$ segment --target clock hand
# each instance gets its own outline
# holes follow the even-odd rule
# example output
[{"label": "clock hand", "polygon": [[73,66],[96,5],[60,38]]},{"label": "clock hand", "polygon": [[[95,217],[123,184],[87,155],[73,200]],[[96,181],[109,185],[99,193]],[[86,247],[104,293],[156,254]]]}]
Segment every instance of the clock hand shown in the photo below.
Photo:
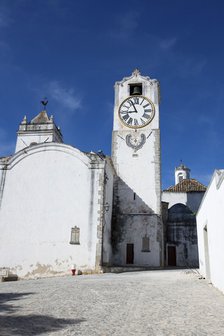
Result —
[{"label": "clock hand", "polygon": [[138,112],[133,102],[130,100],[133,107],[135,111],[135,113],[139,113]]}]

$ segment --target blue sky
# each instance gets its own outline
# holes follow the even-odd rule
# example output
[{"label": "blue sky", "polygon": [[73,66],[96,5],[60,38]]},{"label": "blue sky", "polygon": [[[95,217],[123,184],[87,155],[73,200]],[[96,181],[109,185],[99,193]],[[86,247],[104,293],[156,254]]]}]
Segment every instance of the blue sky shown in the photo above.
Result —
[{"label": "blue sky", "polygon": [[114,82],[132,74],[134,68],[139,68],[142,74],[159,80],[161,87],[161,101],[160,110],[162,153],[162,177],[164,189],[174,183],[174,169],[182,160],[191,170],[191,177],[196,178],[203,183],[207,184],[215,168],[224,168],[223,150],[224,140],[224,41],[224,0],[115,0],[111,1],[95,0],[0,0],[0,107],[1,111],[0,136],[0,156],[9,155],[14,151],[17,128],[25,114],[30,121],[41,109],[40,100],[46,96],[49,100],[48,113],[54,115],[55,121],[61,128],[65,142],[85,151],[102,149],[106,154],[110,154],[113,113]]}]

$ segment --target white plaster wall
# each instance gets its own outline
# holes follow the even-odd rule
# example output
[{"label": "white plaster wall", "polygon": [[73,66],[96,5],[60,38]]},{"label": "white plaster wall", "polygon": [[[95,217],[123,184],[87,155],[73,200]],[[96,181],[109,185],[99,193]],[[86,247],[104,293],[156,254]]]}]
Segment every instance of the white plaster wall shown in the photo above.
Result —
[{"label": "white plaster wall", "polygon": [[0,185],[1,187],[2,178],[4,166],[5,165],[0,163]]},{"label": "white plaster wall", "polygon": [[191,192],[187,193],[181,192],[163,192],[162,195],[162,201],[165,202],[169,203],[168,208],[170,208],[174,205],[178,203],[180,203],[188,206],[192,212],[196,213],[201,203],[202,199],[204,195],[204,192]]},{"label": "white plaster wall", "polygon": [[[199,257],[200,273],[204,276],[208,278],[210,272],[210,279],[213,284],[222,291],[224,292],[224,269],[222,266],[224,262],[223,244],[224,230],[223,212],[224,204],[224,185],[223,181],[224,177],[224,170],[214,173],[210,184],[198,212],[197,217],[198,242],[199,250]],[[204,229],[207,225],[208,249],[207,251],[206,247],[205,231]]]},{"label": "white plaster wall", "polygon": [[[62,272],[69,272],[71,264],[76,264],[79,269],[95,269],[95,264],[97,233],[97,226],[99,206],[98,198],[99,178],[102,169],[90,169],[90,159],[78,150],[62,144],[45,144],[35,146],[27,149],[26,153],[19,152],[11,162],[10,169],[7,173],[0,216],[0,267],[9,267],[20,276],[32,276]],[[80,245],[69,245],[71,230],[74,226],[80,227]]]},{"label": "white plaster wall", "polygon": [[163,192],[162,195],[162,201],[165,202],[169,203],[168,208],[170,208],[174,205],[178,203],[180,203],[186,205],[187,203],[187,193],[177,192]]},{"label": "white plaster wall", "polygon": [[15,152],[17,152],[27,147],[28,145],[29,147],[31,143],[37,143],[37,144],[45,142],[53,142],[53,134],[50,132],[43,132],[45,133],[33,134],[23,134],[22,136],[18,136],[17,139]]},{"label": "white plaster wall", "polygon": [[21,123],[19,126],[19,131],[18,129],[17,136],[16,147],[15,152],[17,152],[27,147],[32,143],[37,143],[37,144],[45,142],[59,142],[59,143],[63,142],[62,139],[62,135],[60,132],[59,128],[57,128],[53,121],[49,121],[48,123],[40,124],[25,123],[25,124]]},{"label": "white plaster wall", "polygon": [[[128,187],[131,193],[135,192],[138,197],[153,211],[159,215],[161,210],[160,197],[160,156],[155,154],[156,141],[158,141],[158,135],[155,130],[142,131],[139,133],[144,133],[148,137],[144,146],[135,153],[133,149],[127,146],[125,139],[125,136],[131,132],[129,131],[122,131],[122,138],[118,135],[121,133],[113,132],[114,151],[113,154],[115,166],[117,174]],[[127,196],[124,195],[122,204],[129,207],[129,203],[127,201]]]}]

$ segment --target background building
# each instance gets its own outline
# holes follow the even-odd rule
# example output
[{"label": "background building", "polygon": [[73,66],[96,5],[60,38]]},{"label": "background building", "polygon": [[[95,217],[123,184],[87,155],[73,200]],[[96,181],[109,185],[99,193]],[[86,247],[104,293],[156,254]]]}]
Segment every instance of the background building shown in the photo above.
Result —
[{"label": "background building", "polygon": [[223,219],[224,197],[224,169],[220,170],[216,170],[213,175],[205,195],[203,199],[197,215],[198,247],[199,245],[199,261],[200,273],[214,284],[218,288],[224,292],[224,270],[222,266],[224,264],[223,243],[224,230]]},{"label": "background building", "polygon": [[191,267],[198,267],[198,251],[197,236],[196,217],[196,213],[206,190],[206,187],[196,180],[191,178],[190,177],[190,169],[185,166],[182,164],[175,169],[175,185],[163,191],[162,196],[162,201],[166,204],[163,206],[164,212],[164,226],[165,248],[164,252],[166,264],[168,266]]}]

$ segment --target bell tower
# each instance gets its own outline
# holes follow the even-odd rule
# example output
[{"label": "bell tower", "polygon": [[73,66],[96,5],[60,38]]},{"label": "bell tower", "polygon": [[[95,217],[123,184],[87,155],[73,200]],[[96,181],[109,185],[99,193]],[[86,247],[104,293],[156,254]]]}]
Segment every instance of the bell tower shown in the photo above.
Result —
[{"label": "bell tower", "polygon": [[190,179],[190,169],[183,164],[181,162],[181,165],[175,168],[175,184],[181,183],[180,182],[184,179]]},{"label": "bell tower", "polygon": [[44,100],[41,102],[43,106],[43,110],[35,117],[28,123],[27,119],[25,115],[23,119],[19,126],[19,129],[17,133],[17,137],[16,148],[15,152],[18,152],[26,147],[35,145],[40,143],[49,142],[57,142],[61,143],[63,140],[61,132],[59,128],[54,124],[53,116],[49,117],[46,110],[47,100]]},{"label": "bell tower", "polygon": [[138,69],[135,69],[130,77],[126,77],[121,81],[115,83],[114,121],[113,125],[112,146],[112,159],[117,175],[114,186],[114,196],[113,219],[112,225],[113,233],[112,240],[114,255],[114,265],[131,265],[159,267],[163,265],[163,231],[161,219],[161,178],[160,147],[159,110],[159,101],[160,97],[158,81],[141,75]]}]

